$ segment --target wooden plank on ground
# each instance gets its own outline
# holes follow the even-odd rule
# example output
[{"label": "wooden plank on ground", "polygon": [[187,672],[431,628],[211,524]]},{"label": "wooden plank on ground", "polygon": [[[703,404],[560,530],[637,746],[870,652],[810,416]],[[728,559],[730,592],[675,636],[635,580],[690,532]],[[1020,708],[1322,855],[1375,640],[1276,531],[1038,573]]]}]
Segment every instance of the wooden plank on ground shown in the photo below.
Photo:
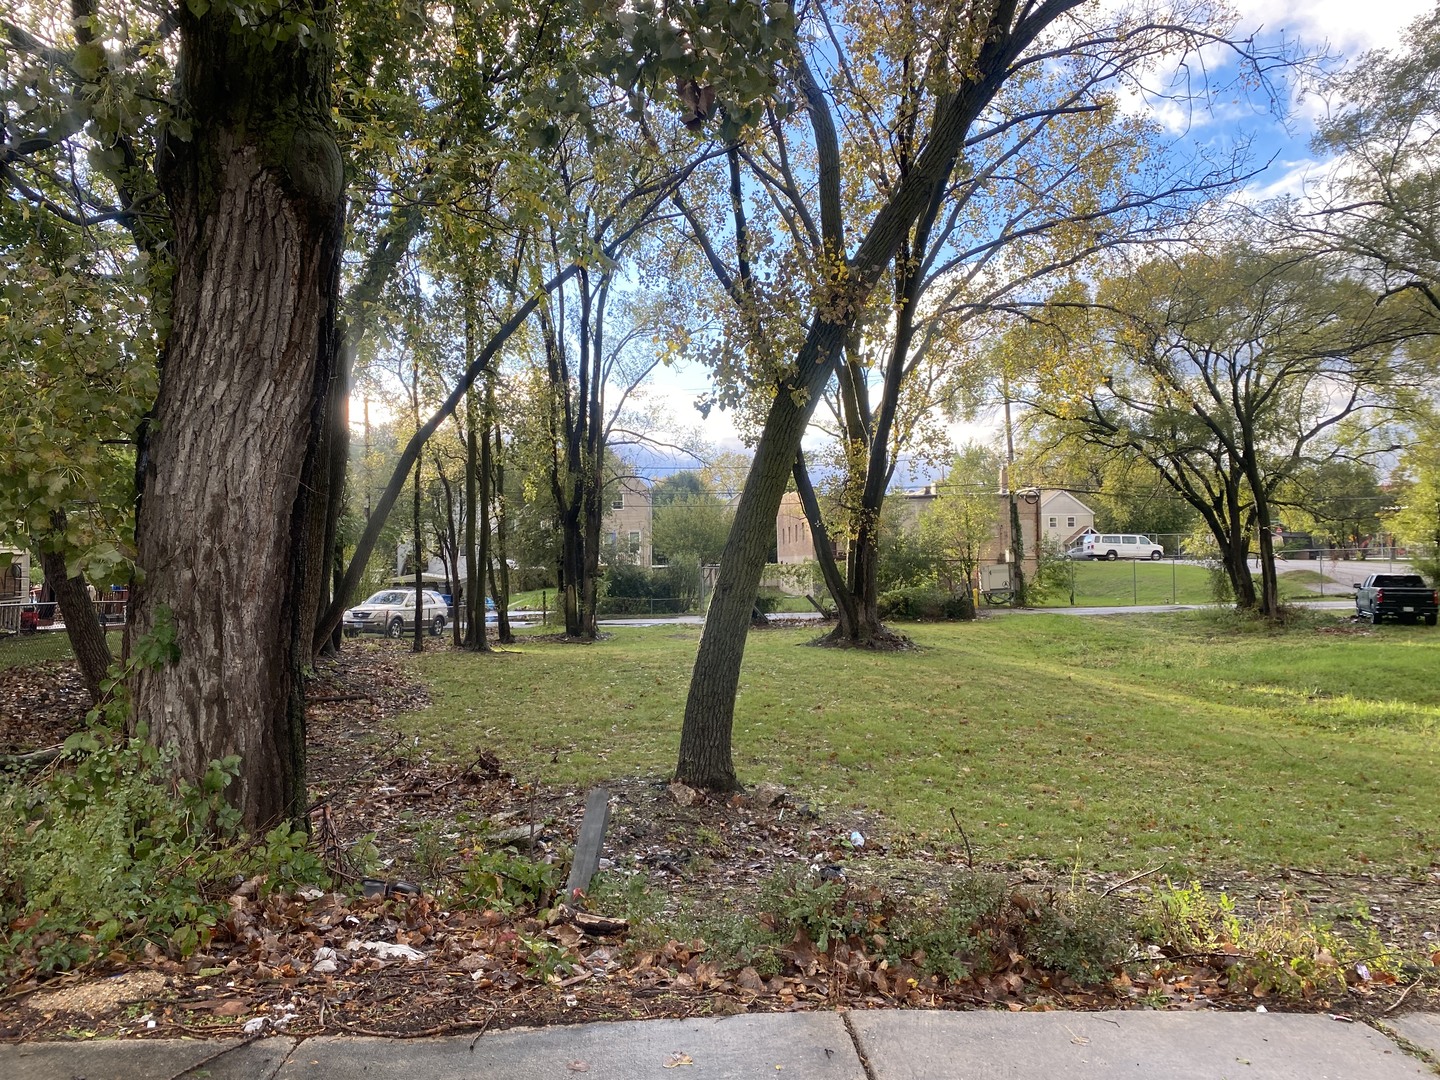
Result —
[{"label": "wooden plank on ground", "polygon": [[592,877],[597,871],[610,811],[608,791],[602,787],[588,791],[579,837],[575,848],[571,871],[566,885],[565,898],[568,903],[574,903],[577,890],[582,893],[589,888]]}]

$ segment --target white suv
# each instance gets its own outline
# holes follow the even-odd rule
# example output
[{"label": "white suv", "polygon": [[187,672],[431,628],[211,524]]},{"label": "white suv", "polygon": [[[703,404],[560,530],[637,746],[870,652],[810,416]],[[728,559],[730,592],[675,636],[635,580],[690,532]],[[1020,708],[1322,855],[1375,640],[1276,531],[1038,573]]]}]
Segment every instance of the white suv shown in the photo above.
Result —
[{"label": "white suv", "polygon": [[1087,534],[1082,540],[1078,550],[1084,558],[1115,560],[1120,558],[1160,560],[1164,556],[1163,548],[1147,536],[1138,534]]},{"label": "white suv", "polygon": [[[374,594],[361,604],[346,611],[343,617],[345,634],[352,636],[365,632],[381,633],[392,638],[398,638],[415,627],[415,589],[390,588]],[[424,590],[422,624],[427,625],[432,636],[440,636],[447,623],[449,609],[443,597],[432,590]]]}]

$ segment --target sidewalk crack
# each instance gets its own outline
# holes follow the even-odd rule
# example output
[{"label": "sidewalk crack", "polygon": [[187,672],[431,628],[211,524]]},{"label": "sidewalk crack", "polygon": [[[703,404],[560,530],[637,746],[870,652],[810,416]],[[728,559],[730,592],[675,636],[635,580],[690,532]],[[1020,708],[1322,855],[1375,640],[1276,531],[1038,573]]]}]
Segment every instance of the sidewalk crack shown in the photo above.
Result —
[{"label": "sidewalk crack", "polygon": [[866,1080],[877,1080],[876,1074],[865,1051],[859,1035],[852,1022],[850,1010],[846,1010],[841,1013],[842,1022],[851,1039],[854,1050],[864,1072]]},{"label": "sidewalk crack", "polygon": [[1369,1027],[1386,1037],[1404,1052],[1418,1059],[1434,1073],[1440,1076],[1440,1058],[1422,1046],[1415,1043],[1379,1018],[1371,1018],[1364,1021]]},{"label": "sidewalk crack", "polygon": [[301,1046],[306,1041],[305,1037],[291,1037],[292,1044],[290,1048],[275,1067],[269,1074],[266,1080],[276,1080],[280,1073],[288,1063],[295,1055]]}]

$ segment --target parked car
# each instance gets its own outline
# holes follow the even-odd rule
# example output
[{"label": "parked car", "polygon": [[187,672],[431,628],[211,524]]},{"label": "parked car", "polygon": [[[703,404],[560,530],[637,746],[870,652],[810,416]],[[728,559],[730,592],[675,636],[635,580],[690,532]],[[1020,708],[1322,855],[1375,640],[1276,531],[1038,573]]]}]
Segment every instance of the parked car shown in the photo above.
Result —
[{"label": "parked car", "polygon": [[1079,546],[1080,557],[1113,560],[1121,558],[1158,560],[1164,557],[1163,548],[1144,534],[1088,534],[1083,537]]},{"label": "parked car", "polygon": [[1377,623],[1388,617],[1411,623],[1423,617],[1428,625],[1435,626],[1440,608],[1440,597],[1436,590],[1426,585],[1424,580],[1420,575],[1384,573],[1371,575],[1355,585],[1356,617]]},{"label": "parked car", "polygon": [[[346,611],[343,617],[345,634],[352,636],[367,632],[380,633],[393,638],[401,637],[407,630],[413,631],[415,624],[415,591],[411,589],[390,588],[372,595],[361,604]],[[432,636],[438,636],[443,632],[449,617],[449,608],[440,594],[432,590],[423,590],[422,625],[427,625]]]}]

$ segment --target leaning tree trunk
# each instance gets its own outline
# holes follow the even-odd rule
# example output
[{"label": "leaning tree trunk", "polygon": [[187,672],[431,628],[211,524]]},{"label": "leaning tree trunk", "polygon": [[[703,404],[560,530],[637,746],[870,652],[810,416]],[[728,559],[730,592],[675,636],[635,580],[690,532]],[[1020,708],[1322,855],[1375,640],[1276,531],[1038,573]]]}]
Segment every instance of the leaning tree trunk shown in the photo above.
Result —
[{"label": "leaning tree trunk", "polygon": [[100,623],[95,605],[91,599],[84,576],[69,576],[64,555],[58,551],[48,549],[41,543],[40,560],[46,582],[50,585],[64,621],[67,636],[92,703],[99,704],[102,695],[101,688],[112,661],[104,626]]},{"label": "leaning tree trunk", "polygon": [[774,541],[775,519],[807,423],[833,369],[832,361],[845,335],[843,323],[815,320],[801,355],[796,379],[774,397],[724,548],[688,692],[675,779],[690,785],[715,790],[734,790],[739,787],[734,769],[731,742],[734,702],[750,616],[766,559]]},{"label": "leaning tree trunk", "polygon": [[212,760],[238,754],[240,775],[228,793],[251,829],[305,816],[304,695],[299,673],[314,612],[301,610],[300,597],[309,559],[309,493],[301,478],[315,474],[330,382],[342,228],[343,170],[330,111],[332,9],[327,0],[296,2],[320,32],[278,44],[237,26],[228,7],[178,6],[181,43],[174,111],[192,131],[187,141],[171,135],[161,147],[161,178],[173,225],[174,283],[168,352],[142,467],[143,491],[137,519],[138,582],[129,635],[173,640],[172,660],[134,674],[134,712],[156,743],[174,745],[179,776],[198,782]]},{"label": "leaning tree trunk", "polygon": [[858,617],[855,597],[849,590],[835,557],[834,548],[823,520],[823,516],[801,451],[797,453],[792,473],[803,512],[806,517],[822,578],[836,606],[837,624],[832,636],[847,640],[854,635]]}]

